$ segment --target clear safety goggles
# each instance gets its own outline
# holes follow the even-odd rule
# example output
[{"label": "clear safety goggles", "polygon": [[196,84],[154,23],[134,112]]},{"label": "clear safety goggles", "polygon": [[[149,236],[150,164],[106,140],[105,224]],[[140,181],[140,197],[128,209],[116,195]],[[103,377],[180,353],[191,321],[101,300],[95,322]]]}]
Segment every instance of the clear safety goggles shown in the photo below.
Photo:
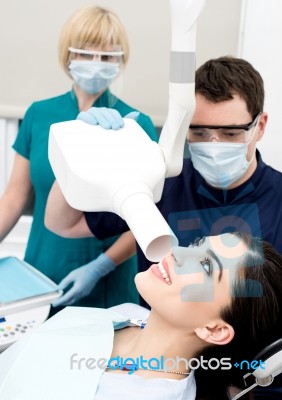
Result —
[{"label": "clear safety goggles", "polygon": [[72,53],[77,54],[81,60],[90,61],[98,61],[115,63],[119,63],[122,61],[122,57],[124,54],[124,52],[120,50],[118,51],[102,51],[79,49],[71,47],[67,49]]},{"label": "clear safety goggles", "polygon": [[191,124],[189,128],[188,135],[188,142],[192,143],[195,142],[209,142],[213,141],[235,143],[248,143],[251,139],[253,131],[257,124],[260,116],[260,112],[250,123],[241,125],[225,125],[227,126],[219,125],[195,125]]}]

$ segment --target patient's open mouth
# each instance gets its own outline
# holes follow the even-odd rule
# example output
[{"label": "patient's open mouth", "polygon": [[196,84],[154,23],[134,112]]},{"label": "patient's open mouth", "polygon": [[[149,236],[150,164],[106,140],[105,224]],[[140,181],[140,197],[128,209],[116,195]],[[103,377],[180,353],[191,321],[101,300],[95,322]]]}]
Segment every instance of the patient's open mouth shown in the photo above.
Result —
[{"label": "patient's open mouth", "polygon": [[173,283],[171,281],[168,273],[164,267],[161,261],[160,263],[159,261],[158,266],[159,270],[163,278],[169,286],[170,285]]}]

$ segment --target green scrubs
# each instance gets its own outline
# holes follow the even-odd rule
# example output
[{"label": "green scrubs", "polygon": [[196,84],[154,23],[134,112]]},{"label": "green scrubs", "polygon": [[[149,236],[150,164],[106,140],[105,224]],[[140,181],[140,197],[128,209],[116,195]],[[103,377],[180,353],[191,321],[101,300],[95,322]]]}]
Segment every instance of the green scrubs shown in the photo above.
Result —
[{"label": "green scrubs", "polygon": [[[50,124],[76,119],[79,112],[77,100],[73,90],[57,97],[33,103],[28,109],[22,122],[15,142],[13,146],[15,151],[30,161],[30,169],[31,179],[35,194],[35,203],[33,215],[33,221],[25,255],[25,260],[42,272],[55,282],[58,283],[71,271],[97,258],[101,253],[106,251],[118,237],[117,236],[101,240],[94,238],[72,239],[65,239],[47,230],[44,225],[44,213],[48,195],[55,178],[48,159],[48,141]],[[138,295],[134,283],[134,277],[137,272],[137,260],[135,256],[117,267],[115,271],[100,280],[89,296],[75,304],[82,306],[108,307],[127,302],[138,303]],[[135,110],[117,98],[107,90],[96,101],[92,106],[99,107],[108,107],[116,109],[124,116]],[[145,130],[152,140],[157,141],[158,136],[150,118],[144,114],[140,114],[138,121],[141,127]]]}]

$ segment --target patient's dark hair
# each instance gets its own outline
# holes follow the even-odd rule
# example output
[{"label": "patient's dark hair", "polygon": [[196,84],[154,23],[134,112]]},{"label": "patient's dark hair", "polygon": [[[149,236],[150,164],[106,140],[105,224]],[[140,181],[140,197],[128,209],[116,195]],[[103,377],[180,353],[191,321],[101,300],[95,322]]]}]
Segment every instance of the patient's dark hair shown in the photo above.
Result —
[{"label": "patient's dark hair", "polygon": [[[234,327],[235,335],[233,339],[228,345],[209,347],[202,354],[206,359],[213,358],[219,359],[224,357],[231,358],[231,364],[245,360],[252,361],[263,348],[282,337],[282,258],[272,246],[266,242],[246,234],[234,233],[238,237],[244,241],[248,248],[247,252],[241,263],[233,289],[232,303],[221,311],[221,318]],[[243,375],[249,371],[233,367],[229,370],[208,370],[198,369],[195,374],[197,383],[197,399],[220,400],[227,399],[226,390],[231,384],[243,388]]]}]

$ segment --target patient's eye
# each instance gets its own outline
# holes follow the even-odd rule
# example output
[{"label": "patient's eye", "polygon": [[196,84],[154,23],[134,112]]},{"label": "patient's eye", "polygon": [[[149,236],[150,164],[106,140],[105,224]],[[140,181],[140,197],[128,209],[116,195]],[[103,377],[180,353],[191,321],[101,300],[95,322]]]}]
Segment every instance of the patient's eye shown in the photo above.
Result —
[{"label": "patient's eye", "polygon": [[201,264],[203,268],[209,277],[210,276],[212,275],[213,267],[212,261],[209,257],[205,257],[204,259],[200,261]]}]

